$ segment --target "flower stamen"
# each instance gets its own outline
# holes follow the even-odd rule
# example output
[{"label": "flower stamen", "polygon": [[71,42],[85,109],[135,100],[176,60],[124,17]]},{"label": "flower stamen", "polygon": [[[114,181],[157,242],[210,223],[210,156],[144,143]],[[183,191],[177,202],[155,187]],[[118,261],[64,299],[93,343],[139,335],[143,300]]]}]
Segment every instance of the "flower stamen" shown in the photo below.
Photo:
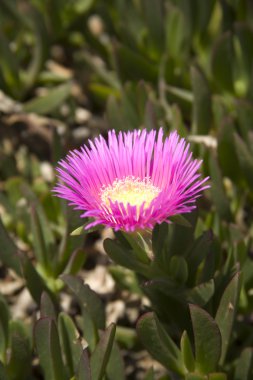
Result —
[{"label": "flower stamen", "polygon": [[126,209],[128,204],[136,206],[139,210],[141,206],[145,201],[145,208],[149,207],[151,203],[158,195],[162,190],[153,185],[149,177],[146,177],[143,179],[138,178],[140,177],[128,176],[122,179],[116,179],[112,185],[106,186],[102,188],[100,197],[103,204],[110,208],[110,201],[115,202],[122,203]]}]

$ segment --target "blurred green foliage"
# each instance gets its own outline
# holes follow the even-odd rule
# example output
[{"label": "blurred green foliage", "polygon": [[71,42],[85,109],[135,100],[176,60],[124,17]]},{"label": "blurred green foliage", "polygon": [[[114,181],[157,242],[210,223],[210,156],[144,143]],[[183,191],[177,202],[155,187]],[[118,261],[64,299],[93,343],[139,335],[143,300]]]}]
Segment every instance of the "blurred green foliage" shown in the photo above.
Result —
[{"label": "blurred green foliage", "polygon": [[[198,215],[192,214],[186,224],[179,219],[173,224],[156,226],[151,237],[153,259],[140,238],[134,241],[122,233],[116,233],[116,240],[105,240],[105,248],[111,259],[122,267],[114,266],[109,270],[119,287],[137,294],[145,294],[151,302],[150,310],[137,323],[139,340],[151,355],[166,368],[167,374],[163,379],[217,379],[251,380],[253,376],[252,292],[253,286],[253,223],[253,8],[251,0],[41,0],[0,0],[0,90],[18,105],[18,109],[1,106],[1,124],[0,163],[1,189],[0,258],[3,265],[25,280],[27,288],[40,309],[40,316],[34,326],[13,319],[6,300],[0,296],[0,380],[36,379],[34,360],[36,354],[46,380],[71,379],[98,379],[120,380],[126,377],[118,347],[114,340],[115,326],[106,327],[104,306],[98,296],[75,276],[84,265],[86,235],[69,234],[80,225],[79,214],[51,195],[54,178],[45,180],[41,172],[41,155],[15,140],[19,134],[19,123],[11,125],[14,142],[9,134],[8,117],[14,114],[19,117],[33,113],[41,120],[47,120],[51,134],[49,152],[43,160],[51,160],[51,166],[64,155],[76,127],[75,113],[78,107],[88,108],[93,116],[106,119],[106,127],[121,130],[164,127],[167,131],[176,129],[191,142],[195,155],[204,159],[203,174],[210,176],[211,188],[200,202]],[[81,311],[72,318],[61,310],[60,297],[66,287],[75,294]],[[152,368],[144,379],[156,379]],[[119,328],[118,343],[127,339]],[[64,129],[52,127],[56,121]],[[130,339],[137,338],[131,329]]]}]

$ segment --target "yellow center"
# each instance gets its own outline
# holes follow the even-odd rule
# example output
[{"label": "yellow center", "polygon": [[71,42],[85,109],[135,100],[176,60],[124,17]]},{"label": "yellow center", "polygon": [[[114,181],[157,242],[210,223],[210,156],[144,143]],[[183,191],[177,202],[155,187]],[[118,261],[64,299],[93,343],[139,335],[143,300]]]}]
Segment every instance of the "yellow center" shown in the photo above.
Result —
[{"label": "yellow center", "polygon": [[103,188],[101,191],[101,199],[104,204],[108,207],[110,206],[110,201],[115,202],[123,203],[124,207],[126,207],[128,203],[132,206],[137,206],[138,210],[145,201],[145,208],[149,206],[153,199],[157,197],[161,190],[157,187],[154,186],[149,178],[140,179],[132,176],[129,176],[122,179],[116,179],[113,184]]}]

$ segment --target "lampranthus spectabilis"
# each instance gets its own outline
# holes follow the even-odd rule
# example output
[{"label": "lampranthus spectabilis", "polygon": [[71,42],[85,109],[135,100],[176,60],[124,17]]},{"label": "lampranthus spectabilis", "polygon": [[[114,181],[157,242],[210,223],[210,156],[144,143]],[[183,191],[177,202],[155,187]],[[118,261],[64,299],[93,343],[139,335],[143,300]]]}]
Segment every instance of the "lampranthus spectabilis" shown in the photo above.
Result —
[{"label": "lampranthus spectabilis", "polygon": [[175,132],[170,133],[168,137],[164,137],[162,128],[158,133],[154,130],[148,131],[144,129],[117,133],[113,130],[108,132],[108,142],[101,135],[93,141],[89,141],[89,146],[84,146],[69,153],[65,159],[60,161],[57,168],[59,181],[53,191],[57,196],[65,199],[78,210],[84,210],[82,217],[91,217],[93,221],[85,228],[93,227],[99,223],[117,230],[131,231],[152,228],[155,224],[165,221],[169,222],[171,216],[178,214],[191,212],[196,206],[196,200],[204,189],[210,187],[206,184],[207,178],[201,179],[198,170],[201,165],[201,161],[192,158],[192,154],[189,150],[189,144]]}]

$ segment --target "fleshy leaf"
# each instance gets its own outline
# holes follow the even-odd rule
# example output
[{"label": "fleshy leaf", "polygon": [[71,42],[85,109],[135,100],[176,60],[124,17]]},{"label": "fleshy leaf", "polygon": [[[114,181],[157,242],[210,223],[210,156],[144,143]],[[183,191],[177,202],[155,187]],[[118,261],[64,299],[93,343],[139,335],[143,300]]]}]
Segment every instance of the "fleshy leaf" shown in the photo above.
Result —
[{"label": "fleshy leaf", "polygon": [[253,375],[253,349],[251,348],[245,348],[242,352],[237,362],[235,371],[234,380],[251,380]]},{"label": "fleshy leaf", "polygon": [[155,359],[161,363],[167,368],[174,371],[182,376],[184,373],[184,366],[181,353],[175,343],[174,343],[158,320],[154,313],[150,312],[142,316],[139,320],[137,324],[137,331],[141,341],[147,350]]},{"label": "fleshy leaf", "polygon": [[222,339],[222,351],[220,361],[221,366],[224,363],[232,331],[235,316],[237,308],[238,299],[240,291],[240,273],[236,273],[226,288],[222,296],[216,315],[215,320],[219,327],[221,333]]},{"label": "fleshy leaf", "polygon": [[5,361],[6,350],[7,348],[9,336],[9,318],[10,318],[8,305],[3,296],[0,293],[0,360]]},{"label": "fleshy leaf", "polygon": [[105,313],[104,308],[102,302],[97,294],[87,285],[83,283],[81,279],[70,275],[63,275],[62,278],[65,283],[71,290],[76,296],[82,310],[83,322],[83,331],[84,337],[87,341],[91,349],[95,348],[96,340],[97,342],[98,329],[104,329],[105,325]]},{"label": "fleshy leaf", "polygon": [[62,278],[64,282],[65,282],[75,295],[81,307],[87,308],[94,319],[95,322],[98,329],[103,329],[105,325],[105,317],[104,310],[102,302],[99,297],[88,285],[84,284],[82,280],[73,276],[69,275],[63,275]]},{"label": "fleshy leaf", "polygon": [[212,125],[212,111],[211,94],[207,80],[205,76],[202,72],[196,65],[191,68],[191,78],[193,90],[194,97],[193,108],[193,125],[192,130],[194,134],[204,135],[208,133]]},{"label": "fleshy leaf", "polygon": [[40,364],[43,370],[45,376],[45,380],[67,380],[65,369],[62,358],[58,333],[55,322],[50,318],[46,317],[38,320],[35,326],[35,342],[37,351],[39,358]]},{"label": "fleshy leaf", "polygon": [[219,330],[218,326],[211,316],[204,310],[199,307],[195,305],[191,304],[190,307],[190,311],[193,329],[195,346],[195,351],[196,367],[201,373],[206,374],[215,371],[219,361],[221,354],[221,334]]},{"label": "fleshy leaf", "polygon": [[86,260],[86,256],[85,251],[81,248],[77,248],[72,254],[65,268],[64,273],[73,275],[77,273],[83,266]]},{"label": "fleshy leaf", "polygon": [[7,266],[8,268],[12,268],[18,275],[21,275],[21,268],[20,263],[18,257],[18,249],[8,234],[2,222],[2,221],[0,217],[0,238],[1,242],[0,257],[1,262]]},{"label": "fleshy leaf", "polygon": [[171,276],[176,282],[180,284],[184,284],[187,280],[188,276],[188,266],[186,261],[183,257],[177,256],[172,256],[172,257],[170,261],[170,265],[169,269]]},{"label": "fleshy leaf", "polygon": [[186,331],[184,331],[182,335],[180,343],[181,351],[183,358],[184,364],[187,369],[189,372],[193,372],[195,368],[195,361],[191,345],[188,335]]},{"label": "fleshy leaf", "polygon": [[71,375],[73,375],[75,370],[77,366],[83,351],[81,343],[79,339],[79,334],[71,318],[65,313],[61,312],[58,318],[58,326],[61,344],[62,349],[64,353],[65,361]]},{"label": "fleshy leaf", "polygon": [[50,113],[56,109],[69,97],[71,88],[71,82],[68,82],[49,90],[47,94],[47,95],[35,98],[24,104],[24,108],[25,112],[31,112],[36,113],[42,115]]},{"label": "fleshy leaf", "polygon": [[216,207],[218,215],[220,216],[220,218],[224,219],[229,222],[233,221],[232,220],[232,216],[230,208],[230,204],[225,192],[225,190],[223,184],[223,179],[221,171],[217,161],[215,157],[211,154],[210,153],[209,160],[210,175],[212,179],[211,194],[212,192],[213,201]]},{"label": "fleshy leaf", "polygon": [[116,344],[117,334],[114,342],[111,353],[106,369],[106,375],[108,379],[109,380],[113,380],[115,379],[120,380],[124,380],[126,379],[123,359],[119,348],[117,342]]},{"label": "fleshy leaf", "polygon": [[217,84],[221,89],[233,92],[234,88],[233,79],[233,65],[230,63],[233,62],[234,54],[232,36],[231,32],[225,32],[219,39],[215,44],[212,56],[212,68],[213,76]]},{"label": "fleshy leaf", "polygon": [[112,260],[118,264],[123,266],[134,271],[144,275],[144,276],[148,276],[149,274],[149,268],[146,264],[139,262],[136,258],[131,255],[131,251],[129,251],[123,248],[120,244],[115,241],[111,239],[105,239],[104,244],[104,248],[106,252]]},{"label": "fleshy leaf", "polygon": [[188,302],[196,304],[199,306],[204,306],[210,300],[213,295],[215,291],[215,287],[213,278],[211,280],[205,283],[202,283],[189,290],[189,292],[187,296]]},{"label": "fleshy leaf", "polygon": [[209,380],[227,380],[227,375],[224,373],[211,373],[213,374],[209,374],[208,379]]},{"label": "fleshy leaf", "polygon": [[88,353],[88,348],[87,348],[83,350],[83,351],[78,365],[76,379],[79,380],[92,380],[91,375],[91,371]]},{"label": "fleshy leaf", "polygon": [[56,313],[55,306],[52,300],[47,292],[43,291],[41,296],[40,307],[40,316],[41,318],[48,317],[52,318],[55,322],[56,320]]},{"label": "fleshy leaf", "polygon": [[116,329],[116,325],[115,324],[111,324],[101,335],[100,339],[94,351],[91,356],[90,363],[91,361],[91,368],[92,380],[102,380],[105,374],[105,372],[110,356],[113,345],[114,338]]},{"label": "fleshy leaf", "polygon": [[31,372],[31,367],[32,353],[29,336],[28,335],[27,330],[24,325],[20,322],[16,321],[11,321],[10,326],[10,355],[7,367],[7,372],[11,379],[15,379],[26,380],[29,376]]},{"label": "fleshy leaf", "polygon": [[29,258],[24,254],[21,255],[21,260],[23,273],[24,279],[25,277],[27,287],[36,303],[40,305],[41,296],[43,291],[45,291],[50,294],[53,299],[54,297],[52,293],[47,286],[44,280],[43,279],[32,264]]}]

